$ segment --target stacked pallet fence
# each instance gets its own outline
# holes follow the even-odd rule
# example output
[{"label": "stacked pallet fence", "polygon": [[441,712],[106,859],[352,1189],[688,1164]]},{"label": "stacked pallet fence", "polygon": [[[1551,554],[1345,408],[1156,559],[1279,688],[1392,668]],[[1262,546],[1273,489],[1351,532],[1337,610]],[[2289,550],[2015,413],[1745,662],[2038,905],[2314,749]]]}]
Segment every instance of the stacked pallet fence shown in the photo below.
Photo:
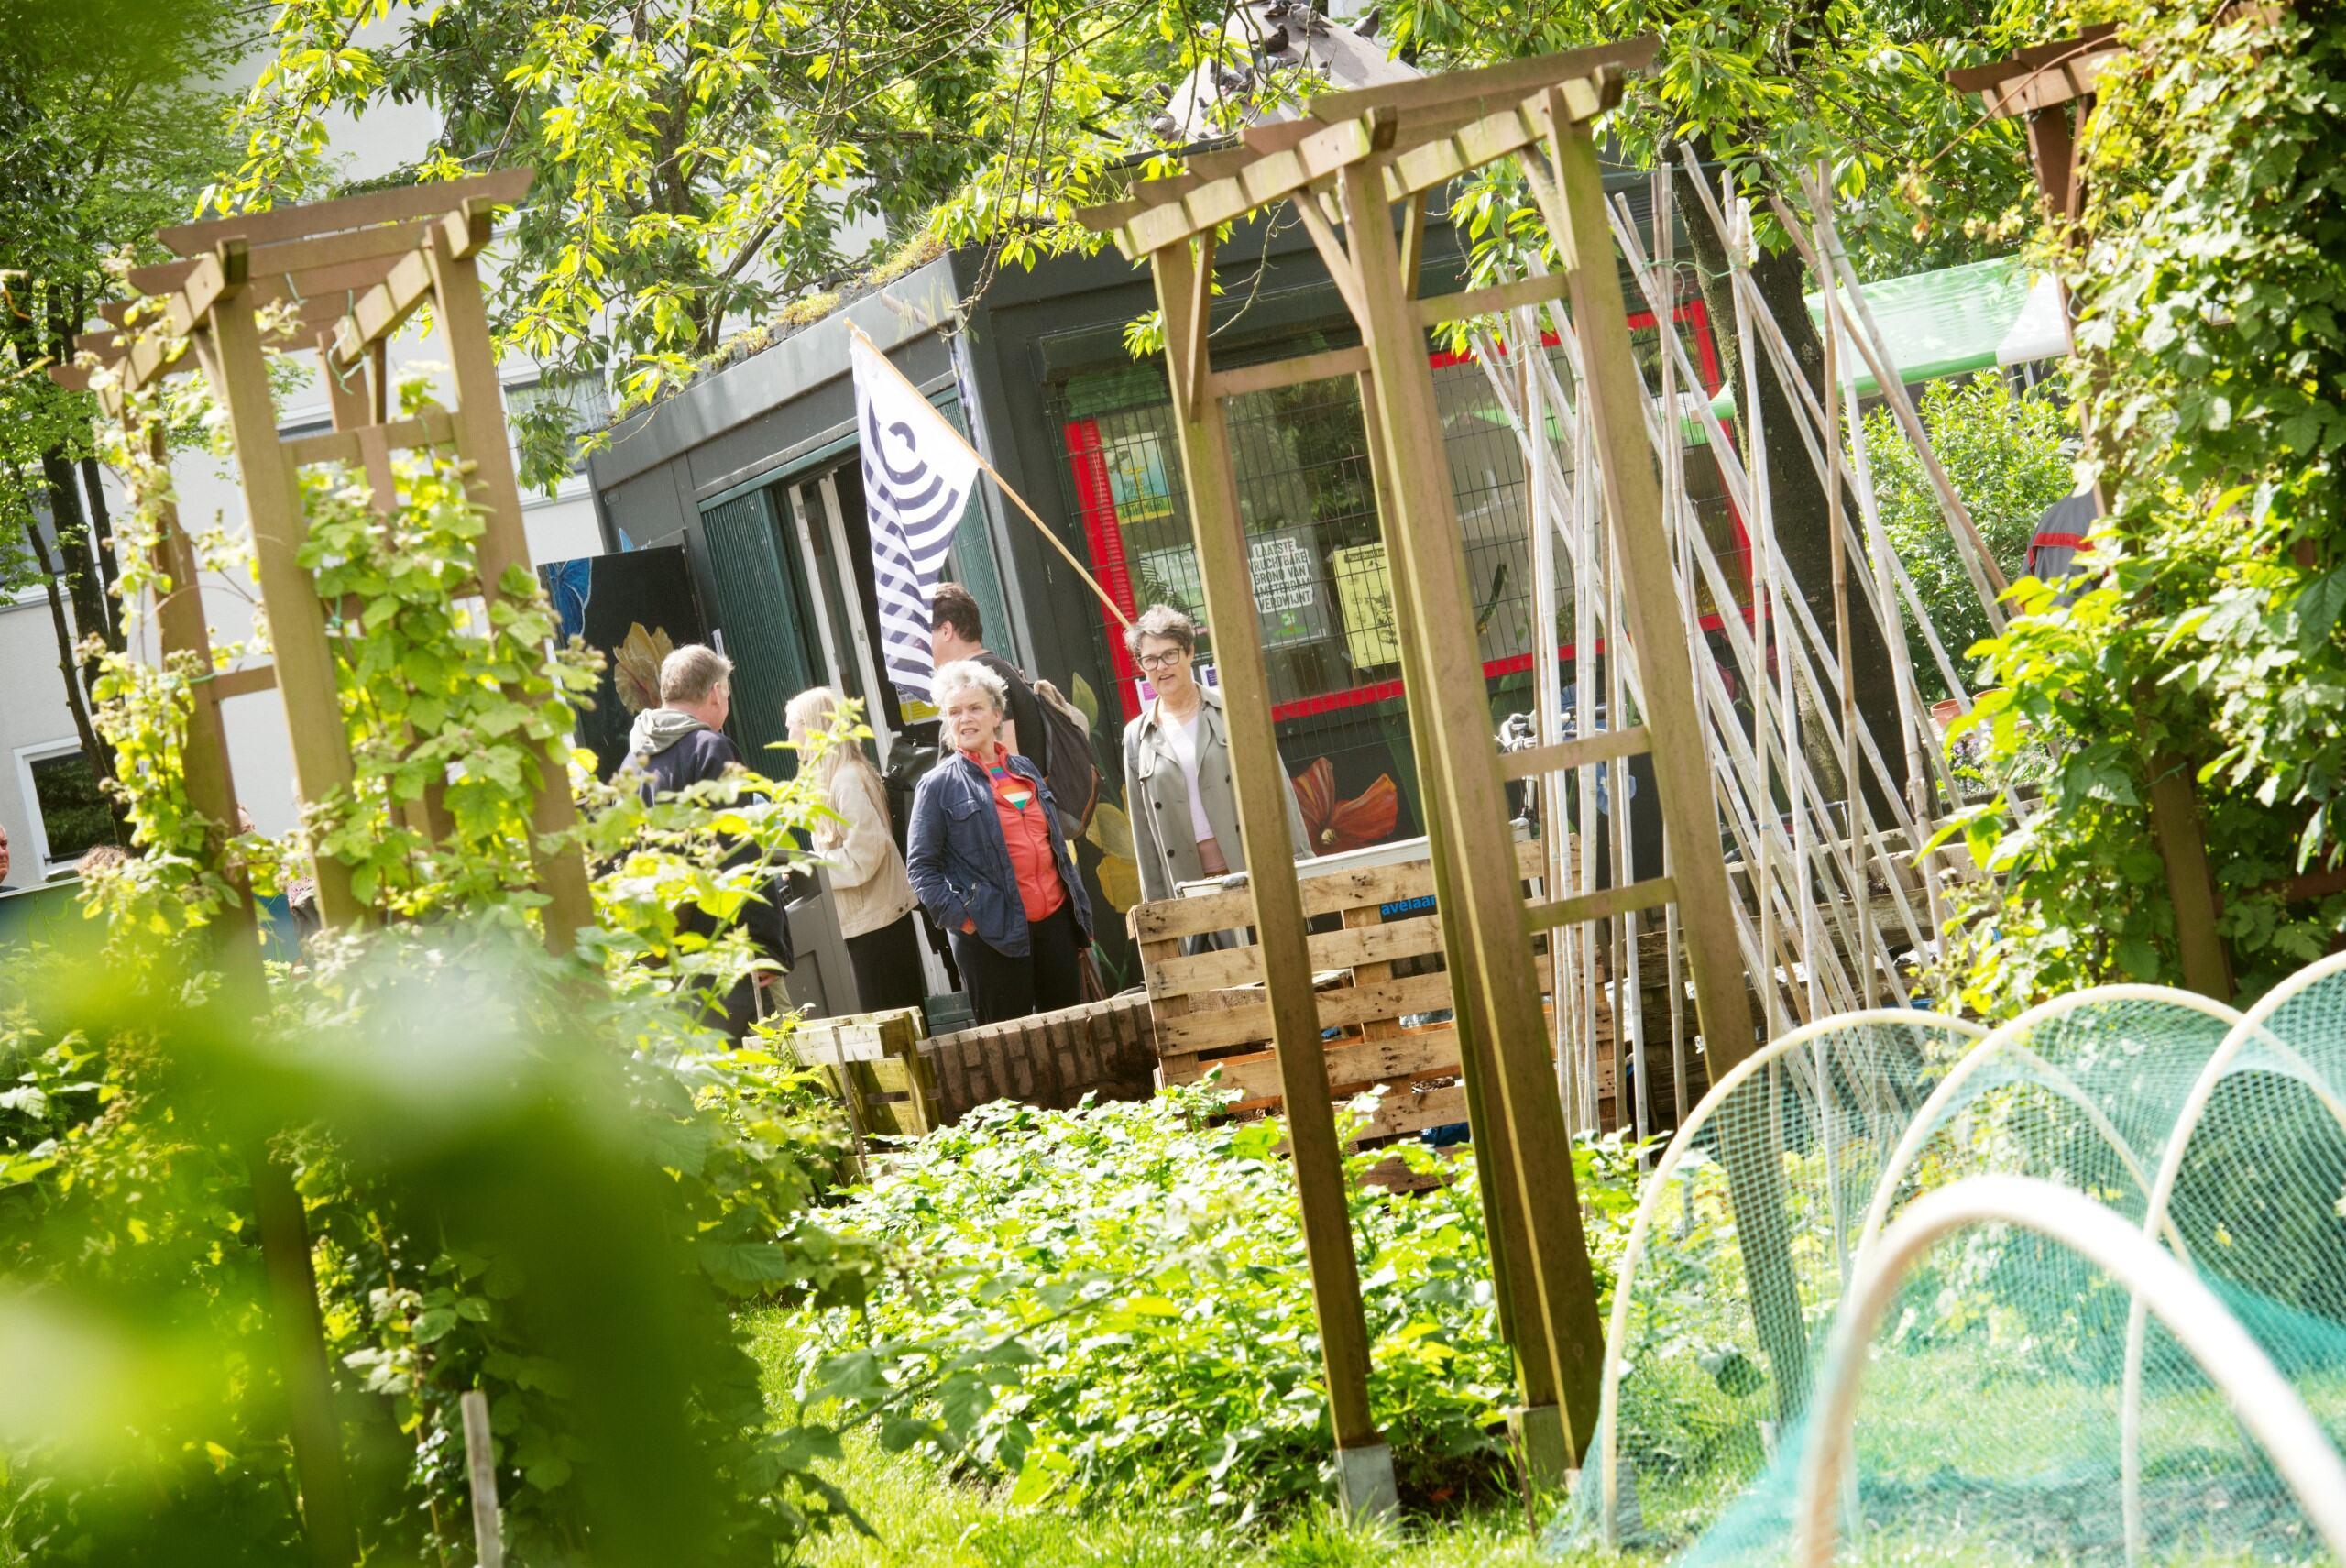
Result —
[{"label": "stacked pallet fence", "polygon": [[[1300,874],[1304,914],[1316,925],[1333,924],[1309,936],[1330,1085],[1337,1103],[1381,1090],[1377,1107],[1354,1135],[1358,1145],[1374,1146],[1466,1122],[1466,1104],[1431,862],[1421,857],[1397,862]],[[1129,913],[1155,1021],[1157,1079],[1166,1085],[1198,1082],[1211,1073],[1237,1096],[1231,1112],[1243,1115],[1278,1112],[1283,1107],[1261,956],[1247,927],[1254,907],[1244,887],[1140,905]],[[1661,981],[1666,971],[1658,945],[1640,968],[1645,989],[1638,1003],[1645,1031],[1652,1103],[1672,1102],[1670,1001]],[[1598,1108],[1608,1128],[1621,1113],[1609,1047],[1615,1025],[1609,978],[1600,973]],[[1518,869],[1527,881],[1542,874],[1541,844],[1527,839],[1517,845]],[[1705,1081],[1699,1058],[1689,1050],[1690,1100],[1699,1099]],[[1371,1179],[1408,1185],[1396,1160],[1377,1168]],[[1220,931],[1228,946],[1186,952],[1191,940]],[[1692,1003],[1682,1008],[1691,1028]]]}]

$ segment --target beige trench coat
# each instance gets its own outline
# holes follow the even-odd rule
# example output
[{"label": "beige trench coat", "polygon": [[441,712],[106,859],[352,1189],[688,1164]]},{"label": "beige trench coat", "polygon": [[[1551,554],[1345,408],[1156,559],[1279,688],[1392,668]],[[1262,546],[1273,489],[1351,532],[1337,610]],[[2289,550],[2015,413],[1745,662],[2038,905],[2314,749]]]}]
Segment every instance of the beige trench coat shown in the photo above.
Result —
[{"label": "beige trench coat", "polygon": [[[1156,700],[1126,726],[1123,747],[1125,795],[1144,899],[1152,901],[1173,897],[1178,883],[1204,876],[1192,831],[1185,773],[1158,719]],[[1244,871],[1246,861],[1240,830],[1222,697],[1215,689],[1202,686],[1197,768],[1200,800],[1230,872]],[[1300,852],[1308,843],[1301,815],[1290,784],[1287,795],[1290,844]]]}]

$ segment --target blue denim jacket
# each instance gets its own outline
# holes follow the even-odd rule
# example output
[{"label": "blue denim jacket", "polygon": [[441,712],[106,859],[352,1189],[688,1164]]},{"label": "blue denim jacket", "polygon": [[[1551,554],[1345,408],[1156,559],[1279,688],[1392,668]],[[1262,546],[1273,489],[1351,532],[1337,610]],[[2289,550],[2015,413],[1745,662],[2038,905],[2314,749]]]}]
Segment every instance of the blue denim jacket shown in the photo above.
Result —
[{"label": "blue denim jacket", "polygon": [[[913,889],[932,919],[948,933],[960,934],[964,920],[974,922],[977,936],[1006,957],[1025,957],[1031,952],[1028,926],[987,773],[957,751],[944,758],[919,782],[910,813],[906,865]],[[1049,829],[1054,856],[1077,925],[1088,942],[1093,928],[1089,901],[1059,826],[1056,802],[1034,764],[1023,755],[1011,754],[1007,764],[1012,772],[1036,784]]]}]

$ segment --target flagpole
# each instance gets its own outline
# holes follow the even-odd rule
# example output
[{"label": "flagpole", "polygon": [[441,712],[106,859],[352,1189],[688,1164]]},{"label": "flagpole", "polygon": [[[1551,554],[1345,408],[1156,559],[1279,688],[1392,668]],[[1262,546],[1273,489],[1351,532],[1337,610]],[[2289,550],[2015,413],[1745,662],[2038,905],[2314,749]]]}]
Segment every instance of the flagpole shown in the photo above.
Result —
[{"label": "flagpole", "polygon": [[[948,433],[967,451],[977,466],[1033,523],[1128,632],[1133,621],[1060,538],[979,451],[947,422],[939,422]],[[927,400],[858,324],[851,320],[848,323],[852,335],[872,350],[875,358],[915,397]]]}]

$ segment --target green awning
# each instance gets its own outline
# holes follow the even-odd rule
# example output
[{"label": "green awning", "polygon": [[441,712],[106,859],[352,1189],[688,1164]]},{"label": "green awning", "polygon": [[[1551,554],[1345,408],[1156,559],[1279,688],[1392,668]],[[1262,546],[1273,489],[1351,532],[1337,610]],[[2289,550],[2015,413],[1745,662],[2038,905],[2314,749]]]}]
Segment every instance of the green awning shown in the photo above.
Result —
[{"label": "green awning", "polygon": [[[1865,285],[1865,298],[1904,382],[1913,384],[1992,367],[2055,357],[2067,353],[2056,287],[2049,276],[2032,280],[2020,258],[2008,256]],[[1844,362],[1854,370],[1857,394],[1862,399],[1880,390],[1845,326],[1840,348]],[[1713,400],[1712,408],[1722,420],[1732,419],[1738,403],[1732,385]],[[1806,295],[1809,314],[1821,331],[1824,309],[1822,291]]]}]

